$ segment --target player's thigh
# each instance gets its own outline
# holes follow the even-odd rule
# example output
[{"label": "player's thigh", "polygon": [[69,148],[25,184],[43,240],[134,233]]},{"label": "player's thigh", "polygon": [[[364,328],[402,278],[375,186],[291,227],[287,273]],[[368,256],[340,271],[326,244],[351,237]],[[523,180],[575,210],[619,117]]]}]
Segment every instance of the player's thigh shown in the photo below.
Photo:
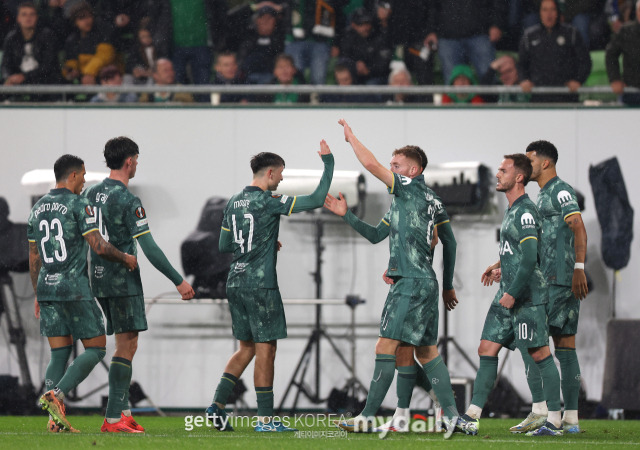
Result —
[{"label": "player's thigh", "polygon": [[543,347],[549,345],[549,334],[548,329],[546,304],[540,305],[530,305],[513,308],[511,318],[516,340],[516,345],[522,349]]},{"label": "player's thigh", "polygon": [[414,345],[433,345],[424,342],[434,337],[427,334],[427,328],[437,337],[438,307],[438,289],[436,280],[417,278],[399,278],[391,287],[383,310],[380,327],[380,337],[396,340]]},{"label": "player's thigh", "polygon": [[580,306],[580,300],[575,297],[570,287],[551,285],[548,290],[549,294],[548,320],[549,328],[549,332],[552,336],[571,335],[577,334]]},{"label": "player's thigh", "polygon": [[97,299],[104,313],[107,323],[107,334],[119,334],[127,332],[135,332],[144,331],[148,329],[143,295],[133,295],[135,296],[113,297],[102,297]]},{"label": "player's thigh", "polygon": [[[515,335],[510,310],[499,304],[493,302],[490,307],[487,313],[480,340],[484,340],[496,343],[513,351],[516,347]],[[500,290],[497,295],[502,296]]]}]

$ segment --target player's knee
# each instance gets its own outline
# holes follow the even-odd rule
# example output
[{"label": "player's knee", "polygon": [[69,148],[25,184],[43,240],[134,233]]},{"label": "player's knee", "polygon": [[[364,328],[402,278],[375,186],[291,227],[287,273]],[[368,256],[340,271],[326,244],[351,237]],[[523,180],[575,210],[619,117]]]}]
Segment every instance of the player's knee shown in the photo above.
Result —
[{"label": "player's knee", "polygon": [[86,352],[91,354],[96,360],[96,364],[103,360],[106,354],[106,348],[102,347],[89,347],[85,349]]}]

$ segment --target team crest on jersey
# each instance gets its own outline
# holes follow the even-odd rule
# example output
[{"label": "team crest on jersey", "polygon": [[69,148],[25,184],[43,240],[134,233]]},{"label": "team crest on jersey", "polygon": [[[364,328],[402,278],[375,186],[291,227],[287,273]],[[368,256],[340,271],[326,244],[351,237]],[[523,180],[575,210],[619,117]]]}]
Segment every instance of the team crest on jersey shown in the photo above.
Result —
[{"label": "team crest on jersey", "polygon": [[571,195],[568,191],[564,190],[563,190],[558,193],[557,198],[561,205],[562,206],[572,201],[573,200]]},{"label": "team crest on jersey", "polygon": [[528,213],[524,213],[521,217],[521,224],[523,229],[530,228],[534,228],[535,226],[535,222],[534,218],[531,213],[526,212]]},{"label": "team crest on jersey", "polygon": [[144,218],[146,213],[145,212],[144,208],[141,206],[140,206],[136,208],[135,213],[137,217],[141,219]]}]

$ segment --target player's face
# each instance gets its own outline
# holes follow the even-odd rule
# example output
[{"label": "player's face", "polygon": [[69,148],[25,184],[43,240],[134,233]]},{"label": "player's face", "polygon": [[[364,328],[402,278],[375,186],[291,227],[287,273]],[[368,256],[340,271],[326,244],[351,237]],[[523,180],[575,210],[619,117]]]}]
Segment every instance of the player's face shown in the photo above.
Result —
[{"label": "player's face", "polygon": [[496,189],[499,192],[507,192],[511,190],[515,186],[516,182],[517,173],[514,164],[513,160],[509,159],[504,159],[500,165],[497,172],[496,177],[497,178]]},{"label": "player's face", "polygon": [[533,170],[531,175],[530,180],[537,181],[537,180],[541,174],[542,170],[542,166],[544,159],[538,156],[535,151],[531,151],[526,153],[527,157],[531,161]]},{"label": "player's face", "polygon": [[83,164],[81,170],[74,172],[75,174],[75,178],[72,187],[72,192],[77,195],[78,195],[82,192],[85,182],[85,176],[86,172],[85,167]]},{"label": "player's face", "polygon": [[390,170],[394,173],[408,177],[412,177],[416,175],[416,170],[412,171],[412,169],[415,165],[412,160],[403,155],[399,154],[393,156],[390,162]]},{"label": "player's face", "polygon": [[277,190],[277,188],[279,184],[283,179],[283,177],[282,173],[284,169],[284,165],[276,168],[272,168],[270,174],[269,179],[268,190],[273,191]]},{"label": "player's face", "polygon": [[134,155],[136,156],[131,157],[131,165],[129,169],[129,177],[130,179],[134,177],[136,173],[137,170],[138,160],[139,155]]}]

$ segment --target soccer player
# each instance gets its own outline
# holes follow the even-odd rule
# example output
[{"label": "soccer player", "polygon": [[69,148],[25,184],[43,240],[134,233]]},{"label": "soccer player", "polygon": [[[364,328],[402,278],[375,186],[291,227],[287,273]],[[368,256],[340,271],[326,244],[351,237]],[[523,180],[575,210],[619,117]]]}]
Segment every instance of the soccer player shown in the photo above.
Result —
[{"label": "soccer player", "polygon": [[325,140],[320,143],[319,154],[324,164],[324,170],[318,186],[311,195],[290,197],[285,195],[273,195],[283,177],[284,161],[279,155],[268,152],[259,153],[252,158],[250,163],[253,174],[252,183],[237,194],[233,195],[225,208],[219,246],[221,252],[234,252],[227,283],[227,295],[232,321],[233,336],[239,341],[239,348],[228,361],[216,390],[212,403],[206,410],[207,417],[219,431],[233,431],[224,408],[235,384],[255,355],[254,382],[257,398],[257,422],[254,428],[256,432],[284,432],[296,430],[273,418],[273,387],[275,354],[278,340],[287,337],[285,314],[278,286],[276,270],[280,216],[309,210],[321,207],[327,194],[333,176],[334,158]]},{"label": "soccer player", "polygon": [[[578,412],[578,401],[580,386],[580,368],[576,353],[575,337],[577,330],[580,305],[580,301],[586,297],[588,290],[584,266],[586,254],[587,236],[575,193],[572,187],[557,176],[556,165],[558,158],[558,152],[555,146],[547,141],[541,140],[530,143],[525,152],[532,164],[531,180],[536,181],[541,189],[537,199],[537,204],[542,220],[543,233],[541,239],[541,270],[549,285],[549,310],[548,317],[549,331],[553,339],[555,350],[555,355],[559,361],[562,375],[561,386],[565,407],[562,423],[565,433],[579,433]],[[527,377],[537,384],[535,389],[540,390],[541,377]]]},{"label": "soccer player", "polygon": [[495,270],[501,268],[500,287],[487,313],[479,347],[480,365],[476,376],[471,404],[464,416],[469,434],[477,434],[479,427],[479,419],[488,396],[494,385],[497,376],[498,354],[503,346],[512,350],[518,347],[522,353],[528,353],[535,363],[543,382],[543,396],[548,408],[548,417],[541,427],[526,434],[533,435],[562,435],[559,374],[549,350],[547,320],[547,307],[548,297],[547,284],[538,265],[539,242],[542,231],[541,217],[536,207],[525,192],[525,187],[531,177],[532,169],[530,161],[524,154],[506,155],[498,168],[496,190],[505,193],[509,206],[505,212],[500,232],[499,262],[489,266],[480,279],[486,285],[495,280]]},{"label": "soccer player", "polygon": [[[396,388],[398,400],[397,407],[391,420],[375,429],[374,431],[390,431],[409,432],[410,412],[409,407],[414,387],[418,385],[426,391],[434,403],[434,410],[439,412],[440,406],[432,386],[421,367],[414,361],[414,347],[401,343],[396,352],[396,369],[398,373],[396,384]],[[427,195],[432,196],[435,209],[434,235],[432,243],[432,251],[439,240],[443,243],[443,286],[442,295],[445,306],[449,311],[453,310],[458,302],[453,284],[453,278],[457,245],[450,223],[450,219],[440,198],[427,186]],[[415,147],[421,158],[422,174],[426,168],[428,161],[426,154],[419,147]],[[395,283],[385,272],[382,279],[388,284]]]},{"label": "soccer player", "polygon": [[[129,389],[132,373],[132,360],[136,352],[139,332],[147,329],[143,290],[139,270],[128,271],[92,253],[91,262],[91,286],[107,320],[107,334],[115,334],[115,351],[109,368],[109,393],[105,419],[101,428],[101,432],[143,432],[144,428],[133,419],[129,406]],[[127,189],[130,179],[135,177],[139,153],[138,144],[126,137],[116,137],[105,143],[104,154],[107,167],[111,169],[109,177],[86,190],[84,194],[93,208],[97,225],[103,237],[118,249],[137,254],[136,240],[152,265],[166,276],[175,285],[183,300],[191,299],[194,295],[192,287],[172,266],[154,240],[149,229],[148,218],[140,200]]]},{"label": "soccer player", "polygon": [[[93,211],[86,199],[79,195],[84,185],[85,168],[82,159],[72,155],[63,155],[54,163],[55,187],[32,207],[28,222],[29,260],[30,274],[35,294],[35,317],[40,320],[41,334],[47,337],[51,350],[51,358],[45,373],[45,386],[50,389],[38,400],[40,404],[50,415],[48,431],[75,431],[66,418],[63,400],[68,393],[84,380],[105,355],[106,339],[102,315],[91,293],[87,269],[87,242],[96,254],[122,266],[124,270],[134,270],[137,265],[137,257],[117,250],[100,236]],[[73,341],[78,339],[82,341],[85,351],[65,370],[72,348]]]},{"label": "soccer player", "polygon": [[464,429],[464,424],[458,416],[452,391],[448,370],[438,353],[436,345],[438,324],[438,295],[437,280],[431,264],[431,247],[436,209],[432,197],[428,194],[422,171],[422,158],[415,146],[407,146],[394,151],[389,170],[380,164],[369,150],[358,140],[345,120],[339,120],[344,130],[345,140],[350,143],[359,161],[370,173],[383,182],[394,197],[390,209],[378,225],[374,227],[360,220],[348,210],[346,202],[340,193],[339,200],[328,194],[325,207],[340,216],[358,232],[374,244],[389,236],[390,256],[387,276],[393,279],[381,318],[380,333],[376,346],[376,358],[374,372],[365,408],[357,417],[348,420],[335,422],[339,427],[350,432],[366,432],[374,430],[373,418],[380,406],[393,379],[396,362],[396,351],[402,343],[415,346],[415,355],[429,378],[438,381],[433,387],[445,413],[448,431],[445,437],[449,437],[455,428]]}]

